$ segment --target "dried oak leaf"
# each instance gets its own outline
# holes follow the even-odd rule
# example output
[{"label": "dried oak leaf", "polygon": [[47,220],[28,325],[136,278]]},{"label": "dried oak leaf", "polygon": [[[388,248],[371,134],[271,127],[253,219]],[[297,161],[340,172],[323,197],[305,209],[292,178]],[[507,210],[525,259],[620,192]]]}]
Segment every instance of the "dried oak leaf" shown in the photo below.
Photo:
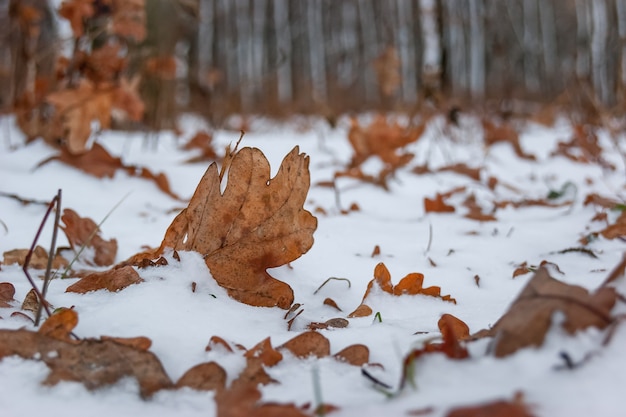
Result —
[{"label": "dried oak leaf", "polygon": [[2,282],[0,285],[0,308],[4,308],[11,307],[11,302],[14,301],[15,287],[10,283],[6,282]]},{"label": "dried oak leaf", "polygon": [[426,197],[424,199],[424,209],[426,213],[433,212],[445,213],[450,212],[455,212],[455,208],[445,203],[444,199],[443,194],[437,193],[435,199],[431,199]]},{"label": "dried oak leaf", "polygon": [[255,148],[243,148],[234,155],[228,171],[228,182],[222,195],[220,177],[216,163],[210,166],[201,180],[188,206],[177,216],[169,227],[161,245],[155,254],[141,254],[133,258],[132,263],[143,257],[158,256],[166,249],[195,251],[201,254],[218,284],[226,289],[231,297],[249,305],[270,307],[275,305],[286,310],[293,302],[293,291],[287,284],[277,280],[268,274],[267,269],[284,265],[296,259],[309,250],[313,243],[313,233],[317,226],[317,219],[303,207],[310,184],[309,159],[295,147],[284,159],[275,177],[270,180],[270,166],[262,152]]},{"label": "dried oak leaf", "polygon": [[61,4],[58,14],[62,17],[68,20],[72,29],[74,37],[77,38],[81,37],[84,33],[84,21],[93,16],[95,12],[93,0],[64,0]]},{"label": "dried oak leaf", "polygon": [[562,325],[565,330],[572,334],[577,331],[592,326],[603,328],[612,323],[611,310],[617,298],[615,289],[607,287],[602,287],[592,293],[579,286],[565,284],[551,277],[546,268],[541,267],[535,274],[512,304],[509,309],[487,333],[494,338],[489,349],[496,357],[503,357],[513,353],[519,349],[530,346],[541,346],[547,332],[551,326],[553,313],[557,311],[564,312],[566,319]]},{"label": "dried oak leaf", "polygon": [[38,330],[39,334],[59,340],[74,343],[76,342],[70,337],[71,331],[75,328],[78,323],[78,314],[73,309],[63,308],[56,311],[43,323]]},{"label": "dried oak leaf", "polygon": [[613,224],[608,225],[605,229],[603,229],[600,233],[604,238],[609,239],[613,239],[622,237],[626,236],[626,211],[623,211]]},{"label": "dried oak leaf", "polygon": [[98,121],[101,129],[106,129],[110,127],[111,115],[111,110],[113,106],[113,97],[109,89],[99,89],[87,80],[82,80],[77,88],[56,91],[48,95],[47,100],[55,109],[54,118],[51,124],[51,130],[48,134],[52,140],[62,139],[69,153],[74,155],[83,153],[87,151],[87,142],[92,132],[91,127],[93,121]]},{"label": "dried oak leaf", "polygon": [[[49,256],[46,250],[37,244],[32,254],[28,265],[30,268],[46,270]],[[14,249],[14,250],[3,252],[3,264],[6,265],[17,264],[21,266],[24,266],[26,258],[31,249]],[[68,261],[60,255],[56,255],[53,260],[52,267],[54,269],[60,269],[65,267],[68,265]]]},{"label": "dried oak leaf", "polygon": [[215,390],[215,391],[223,389],[225,387],[227,374],[221,366],[214,362],[208,362],[199,364],[191,368],[183,374],[175,384],[176,388],[186,387],[198,390],[208,391]]},{"label": "dried oak leaf", "polygon": [[203,131],[198,132],[184,145],[183,149],[188,150],[199,150],[200,154],[185,161],[191,163],[206,161],[214,161],[218,159],[217,153],[212,145],[213,135]]},{"label": "dried oak leaf", "polygon": [[87,389],[94,389],[114,383],[125,377],[134,377],[139,384],[140,392],[143,397],[149,397],[158,390],[171,387],[172,383],[156,356],[150,352],[138,350],[132,347],[109,340],[105,341],[90,339],[70,342],[54,338],[44,334],[32,332],[24,329],[18,330],[0,330],[0,359],[14,354],[26,359],[38,358],[50,368],[50,373],[43,383],[53,385],[61,381],[72,381],[81,382]]},{"label": "dried oak leaf", "polygon": [[131,165],[125,165],[120,158],[114,157],[103,147],[99,144],[95,143],[92,148],[82,154],[74,155],[69,150],[62,148],[59,154],[46,159],[40,162],[37,166],[39,167],[49,162],[56,160],[99,178],[107,177],[112,178],[118,170],[124,171],[130,176],[142,178],[152,181],[160,190],[175,199],[180,200],[182,199],[172,191],[166,176],[162,173],[155,174],[147,168]]},{"label": "dried oak leaf", "polygon": [[400,152],[403,147],[418,140],[423,133],[426,127],[426,122],[415,127],[404,127],[397,123],[391,123],[383,115],[377,115],[370,125],[366,127],[361,126],[356,118],[351,118],[351,127],[348,133],[348,139],[353,148],[354,154],[351,162],[350,167],[357,167],[370,157],[376,155],[386,164],[393,169],[406,165],[412,159],[413,155],[406,152]]},{"label": "dried oak leaf", "polygon": [[484,141],[487,147],[499,142],[505,142],[510,144],[517,156],[524,159],[535,160],[535,156],[524,152],[519,142],[519,135],[516,129],[508,122],[502,122],[498,124],[486,119],[482,119],[482,124],[484,136]]},{"label": "dried oak leaf", "polygon": [[375,267],[374,274],[374,278],[369,282],[360,306],[352,313],[347,317],[362,317],[372,314],[371,308],[365,304],[365,301],[375,285],[384,292],[396,296],[405,295],[425,295],[440,298],[444,301],[451,302],[456,304],[456,300],[449,295],[441,295],[441,288],[437,286],[433,286],[425,288],[423,286],[424,275],[420,273],[411,273],[402,278],[399,283],[394,286],[391,281],[391,277],[389,272],[384,263],[380,263]]},{"label": "dried oak leaf", "polygon": [[444,314],[437,323],[441,332],[443,341],[439,343],[426,342],[422,347],[414,349],[405,356],[400,384],[401,390],[411,378],[412,379],[415,362],[424,355],[435,353],[442,353],[452,359],[464,359],[469,357],[469,352],[460,342],[469,336],[469,330],[465,324],[457,318],[448,314]]},{"label": "dried oak leaf", "polygon": [[116,239],[106,240],[101,237],[99,227],[92,219],[79,216],[73,209],[64,209],[61,219],[64,225],[61,228],[65,234],[73,250],[76,252],[83,246],[93,249],[93,262],[99,266],[108,266],[114,263],[118,247]]},{"label": "dried oak leaf", "polygon": [[598,138],[594,130],[594,127],[590,125],[576,124],[573,128],[572,135],[569,141],[559,142],[556,150],[552,152],[552,155],[561,155],[575,162],[588,163],[597,163],[608,169],[614,170],[615,166],[604,159],[602,155],[603,151],[599,143]]},{"label": "dried oak leaf", "polygon": [[348,346],[335,354],[334,357],[339,360],[350,364],[356,366],[361,366],[369,362],[369,350],[366,345],[358,344]]},{"label": "dried oak leaf", "polygon": [[499,400],[479,405],[458,407],[451,410],[447,413],[445,417],[533,417],[533,415],[527,404],[524,403],[522,394],[518,391],[515,395],[512,401],[503,400]]},{"label": "dried oak leaf", "polygon": [[319,333],[314,331],[307,331],[293,338],[281,345],[278,349],[285,349],[291,352],[295,356],[301,358],[305,358],[310,356],[314,356],[318,358],[325,357],[330,355],[330,343],[328,339]]},{"label": "dried oak leaf", "polygon": [[67,288],[65,292],[85,293],[105,289],[112,292],[115,292],[125,288],[130,285],[143,282],[143,280],[132,266],[126,265],[115,267],[106,271],[89,273],[78,281]]}]

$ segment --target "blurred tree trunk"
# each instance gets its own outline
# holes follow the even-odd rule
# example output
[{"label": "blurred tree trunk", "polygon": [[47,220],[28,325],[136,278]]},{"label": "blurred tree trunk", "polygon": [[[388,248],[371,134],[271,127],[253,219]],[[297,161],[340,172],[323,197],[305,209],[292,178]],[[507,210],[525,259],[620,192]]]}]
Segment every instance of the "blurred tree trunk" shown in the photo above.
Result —
[{"label": "blurred tree trunk", "polygon": [[441,89],[441,76],[442,72],[441,65],[441,54],[442,50],[441,45],[439,25],[439,11],[435,0],[420,0],[420,10],[423,45],[422,64],[421,71],[422,81],[425,97],[438,97]]}]

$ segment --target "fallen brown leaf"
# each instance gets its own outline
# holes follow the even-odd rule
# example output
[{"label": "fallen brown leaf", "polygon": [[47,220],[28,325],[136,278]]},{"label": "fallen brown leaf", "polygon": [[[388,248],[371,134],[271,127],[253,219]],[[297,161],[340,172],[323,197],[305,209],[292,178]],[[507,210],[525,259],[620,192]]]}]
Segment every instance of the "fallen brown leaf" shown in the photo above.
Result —
[{"label": "fallen brown leaf", "polygon": [[551,277],[546,268],[541,267],[513,302],[509,309],[487,333],[494,338],[488,350],[498,357],[503,357],[513,353],[519,349],[530,346],[541,346],[546,334],[552,323],[552,319],[554,311],[560,311],[567,317],[562,327],[571,334],[591,326],[603,328],[612,323],[611,310],[617,298],[615,289],[607,287],[602,287],[592,293],[579,286],[565,284]]},{"label": "fallen brown leaf", "polygon": [[11,302],[15,301],[14,299],[15,291],[15,287],[10,283],[6,282],[2,282],[0,285],[0,308],[6,308],[11,307]]},{"label": "fallen brown leaf", "polygon": [[312,235],[317,226],[317,219],[303,208],[310,182],[308,166],[309,160],[296,146],[284,159],[276,176],[271,180],[269,163],[261,151],[255,148],[244,148],[234,155],[228,171],[228,181],[223,195],[220,190],[220,179],[216,163],[211,165],[201,180],[187,208],[179,214],[168,228],[160,248],[154,253],[137,255],[130,262],[138,262],[141,258],[158,256],[167,248],[200,252],[215,280],[228,291],[230,296],[244,303],[257,306],[277,306],[286,309],[293,303],[293,292],[288,285],[271,277],[265,269],[284,265],[296,259],[309,250],[313,243]]},{"label": "fallen brown leaf", "polygon": [[66,292],[85,293],[102,289],[106,289],[113,292],[123,289],[130,285],[143,282],[143,280],[131,266],[125,266],[115,267],[106,271],[100,272],[93,272],[88,274],[75,283],[66,288]]},{"label": "fallen brown leaf", "polygon": [[215,391],[223,389],[225,387],[227,374],[221,366],[214,362],[208,362],[199,364],[193,367],[184,373],[175,384],[176,388],[186,387],[198,390],[208,391],[215,390]]},{"label": "fallen brown leaf", "polygon": [[175,199],[180,200],[182,199],[171,190],[167,178],[163,173],[155,174],[147,168],[123,164],[121,159],[110,155],[101,145],[95,143],[92,148],[82,154],[74,155],[64,148],[61,149],[59,154],[46,159],[40,162],[37,166],[39,167],[51,161],[57,160],[67,165],[99,178],[107,177],[112,178],[118,169],[126,172],[129,176],[143,178],[153,182],[160,190]]},{"label": "fallen brown leaf", "polygon": [[[46,250],[42,246],[37,245],[34,250],[29,263],[28,267],[35,269],[46,270],[49,256]],[[14,250],[3,252],[3,264],[6,265],[17,264],[23,267],[26,259],[30,249],[14,249]],[[54,269],[62,269],[68,265],[68,261],[60,255],[56,255],[53,260],[52,267]]]},{"label": "fallen brown leaf", "polygon": [[455,208],[447,204],[444,200],[441,194],[437,193],[435,199],[431,199],[426,197],[424,199],[424,209],[426,213],[433,212],[446,213],[451,212],[455,212]]},{"label": "fallen brown leaf", "polygon": [[419,273],[411,273],[402,278],[398,284],[394,286],[391,281],[391,277],[389,272],[384,263],[380,263],[375,267],[374,274],[374,278],[369,282],[360,306],[347,317],[361,317],[370,315],[372,312],[371,308],[364,303],[366,299],[373,289],[375,285],[384,292],[397,296],[404,295],[425,295],[440,298],[444,301],[451,302],[456,304],[456,300],[449,295],[441,295],[441,287],[435,286],[424,288],[423,283],[424,275]]},{"label": "fallen brown leaf", "polygon": [[133,377],[137,380],[142,397],[149,397],[158,390],[171,387],[172,383],[156,356],[150,352],[142,351],[110,340],[104,341],[100,340],[88,339],[72,342],[61,340],[39,333],[32,332],[24,329],[16,330],[4,330],[0,331],[0,359],[12,355],[17,355],[25,359],[40,358],[50,369],[50,373],[43,383],[53,385],[61,381],[74,381],[82,383],[87,389],[94,389],[114,383],[125,377]]},{"label": "fallen brown leaf", "polygon": [[446,417],[534,417],[528,406],[524,403],[522,393],[517,393],[512,401],[504,400],[499,400],[479,405],[458,407],[451,410],[446,414]]},{"label": "fallen brown leaf", "polygon": [[58,310],[44,322],[43,322],[38,331],[39,334],[66,342],[75,342],[70,336],[72,330],[75,328],[78,323],[78,314],[73,309],[63,308]]},{"label": "fallen brown leaf", "polygon": [[369,350],[366,345],[358,344],[348,346],[335,354],[334,357],[339,360],[343,361],[355,366],[361,366],[369,362]]},{"label": "fallen brown leaf", "polygon": [[293,338],[281,345],[278,349],[285,349],[291,352],[295,356],[301,358],[305,358],[309,356],[314,356],[318,358],[325,357],[330,355],[330,344],[329,340],[319,333],[314,331],[307,331]]},{"label": "fallen brown leaf", "polygon": [[73,209],[65,209],[61,218],[62,224],[61,228],[64,232],[73,250],[77,253],[84,246],[93,249],[93,262],[98,266],[107,266],[112,265],[115,260],[118,247],[116,239],[106,240],[102,238],[99,227],[92,219],[79,216]]}]

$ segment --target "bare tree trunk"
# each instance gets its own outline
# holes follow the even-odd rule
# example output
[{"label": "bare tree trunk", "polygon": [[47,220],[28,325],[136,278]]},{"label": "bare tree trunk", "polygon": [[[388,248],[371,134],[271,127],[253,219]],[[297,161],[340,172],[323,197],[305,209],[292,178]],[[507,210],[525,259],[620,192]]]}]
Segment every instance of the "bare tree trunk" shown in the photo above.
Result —
[{"label": "bare tree trunk", "polygon": [[322,22],[322,12],[321,8],[322,4],[320,0],[308,0],[307,17],[307,28],[309,43],[309,52],[310,56],[309,60],[314,100],[324,102],[327,96],[327,90],[325,50],[324,36]]},{"label": "bare tree trunk", "polygon": [[[397,40],[401,65],[401,80],[402,78],[401,91],[402,99],[405,103],[410,105],[417,102],[417,79],[414,69],[417,65],[416,52],[416,40],[414,36],[413,23],[413,10],[412,3],[408,1],[399,1],[397,9],[398,18],[397,33]],[[439,49],[441,52],[441,43],[438,44]],[[439,68],[440,74],[441,76],[441,68]]]},{"label": "bare tree trunk", "polygon": [[441,44],[438,20],[438,14],[437,5],[435,0],[420,0],[420,10],[422,34],[424,43],[422,59],[422,69],[421,67],[422,83],[427,97],[432,96],[437,96],[441,88]]},{"label": "bare tree trunk", "polygon": [[557,59],[558,55],[557,46],[557,40],[555,26],[554,4],[550,1],[539,1],[539,15],[542,40],[542,47],[544,71],[544,76],[542,81],[543,86],[549,93],[553,93],[559,86],[554,86],[550,79],[553,75],[557,73]]},{"label": "bare tree trunk", "polygon": [[616,0],[616,6],[619,38],[620,44],[619,48],[620,52],[619,77],[618,90],[618,97],[620,97],[620,104],[625,105],[624,95],[626,92],[626,0]]},{"label": "bare tree trunk", "polygon": [[276,53],[278,65],[277,70],[277,88],[278,102],[285,103],[292,101],[293,97],[292,88],[292,82],[291,63],[292,59],[291,42],[291,34],[289,22],[289,0],[274,0],[274,22],[276,26]]},{"label": "bare tree trunk", "polygon": [[469,91],[468,62],[467,43],[465,37],[465,32],[463,22],[466,15],[464,6],[462,0],[445,0],[443,3],[447,20],[447,25],[446,23],[448,44],[447,80],[450,85],[450,89],[453,96],[465,95]]},{"label": "bare tree trunk", "polygon": [[589,36],[591,24],[590,15],[590,3],[586,0],[576,0],[577,32],[576,68],[576,75],[579,80],[589,80],[591,68],[590,67],[590,61],[588,52]]},{"label": "bare tree trunk", "polygon": [[485,47],[484,24],[483,14],[484,12],[483,0],[469,0],[470,32],[470,90],[473,98],[483,98],[485,90]]},{"label": "bare tree trunk", "polygon": [[591,44],[591,62],[593,86],[596,94],[604,104],[612,101],[613,97],[609,89],[609,84],[606,64],[607,60],[606,52],[608,47],[607,43],[608,37],[608,16],[606,0],[594,0],[592,3],[592,20],[593,26]]},{"label": "bare tree trunk", "polygon": [[362,62],[365,66],[364,71],[364,82],[363,86],[365,93],[365,100],[372,103],[379,101],[378,89],[376,88],[377,82],[374,71],[370,65],[379,53],[378,41],[378,34],[376,28],[375,16],[371,0],[358,0],[358,6],[360,27],[362,54]]}]

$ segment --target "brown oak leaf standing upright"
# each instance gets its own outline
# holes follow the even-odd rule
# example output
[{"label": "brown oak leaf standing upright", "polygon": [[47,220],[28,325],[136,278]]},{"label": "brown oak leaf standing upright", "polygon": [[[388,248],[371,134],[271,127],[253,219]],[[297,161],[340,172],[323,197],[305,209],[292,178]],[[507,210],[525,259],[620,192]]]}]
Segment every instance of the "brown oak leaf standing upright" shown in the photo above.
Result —
[{"label": "brown oak leaf standing upright", "polygon": [[188,206],[177,216],[169,227],[159,249],[154,253],[136,255],[131,261],[135,263],[147,257],[159,256],[166,248],[199,252],[203,257],[213,276],[220,286],[226,288],[230,296],[249,305],[287,308],[293,303],[293,292],[289,285],[275,279],[267,273],[266,269],[284,265],[298,258],[310,249],[313,243],[312,235],[317,226],[317,219],[303,207],[310,184],[309,159],[295,147],[284,159],[276,176],[270,179],[270,165],[261,151],[255,148],[244,148],[235,154],[229,165],[227,184],[222,194],[220,176],[217,164],[212,163],[201,180]]}]

